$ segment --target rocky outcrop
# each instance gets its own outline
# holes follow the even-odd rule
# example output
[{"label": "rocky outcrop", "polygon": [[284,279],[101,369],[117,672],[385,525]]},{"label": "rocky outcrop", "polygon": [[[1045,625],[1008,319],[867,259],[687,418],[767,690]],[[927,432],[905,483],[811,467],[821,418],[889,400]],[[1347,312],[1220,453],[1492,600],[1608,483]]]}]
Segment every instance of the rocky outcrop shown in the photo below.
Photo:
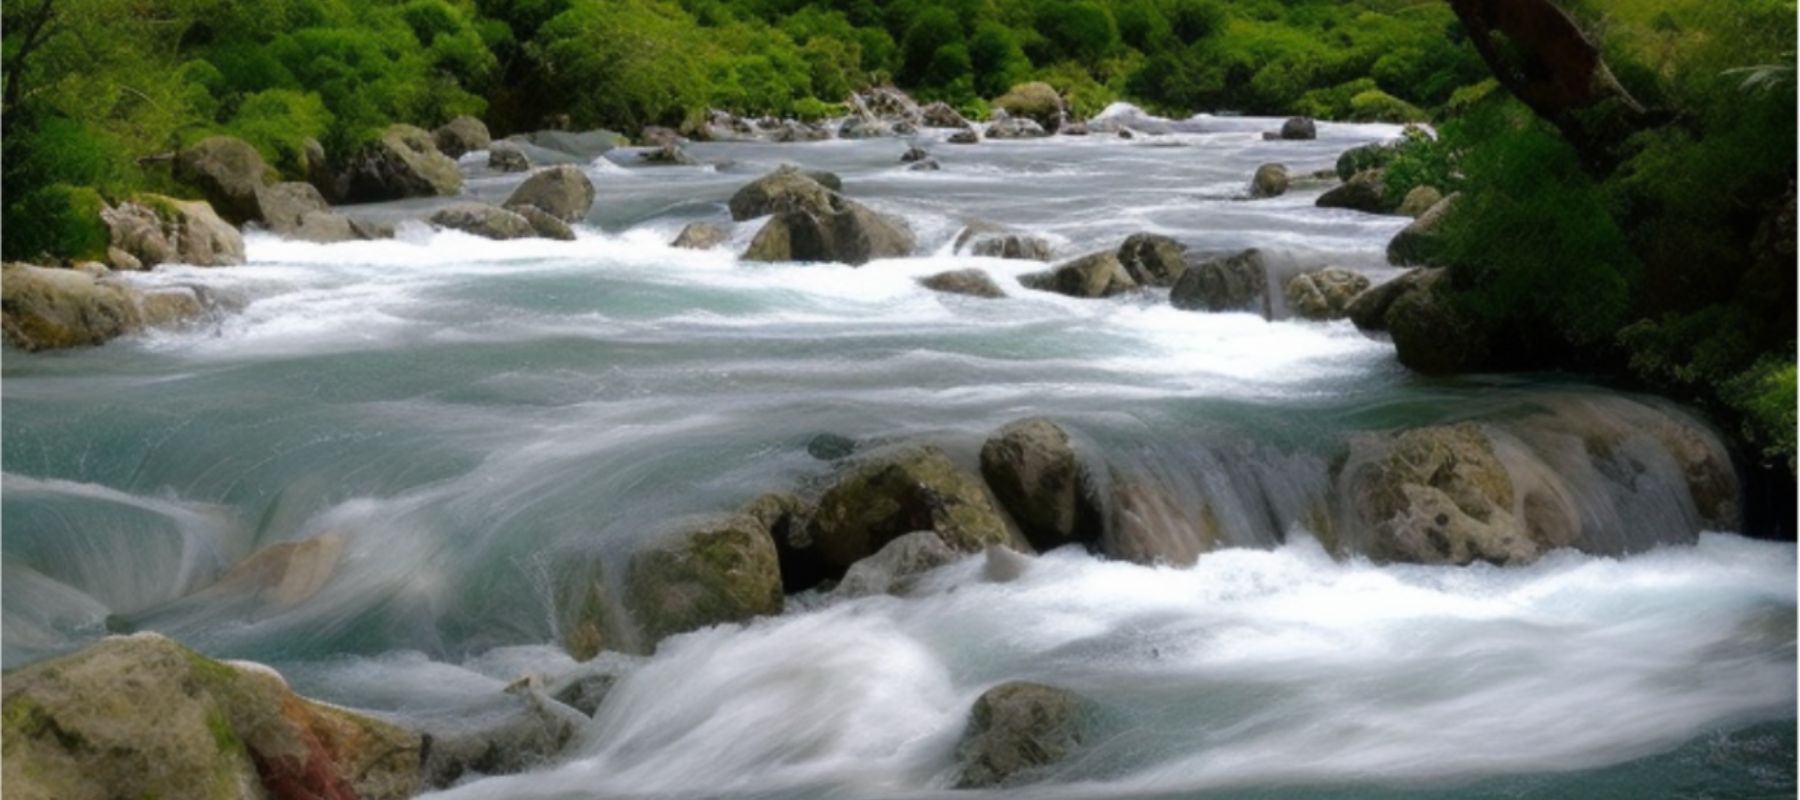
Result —
[{"label": "rocky outcrop", "polygon": [[[993,101],[993,107],[1005,112],[1009,118],[1030,120],[1036,123],[1044,133],[1055,133],[1066,119],[1066,108],[1058,92],[1050,84],[1042,82],[1029,82],[1013,86],[1007,93]],[[989,137],[994,138],[991,127]]]},{"label": "rocky outcrop", "polygon": [[166,263],[180,263],[198,266],[240,265],[246,261],[243,240],[239,230],[220,218],[205,201],[185,201],[159,195],[141,194],[116,206],[103,209],[101,215],[110,232],[110,251],[129,256],[127,263],[113,263],[114,268],[147,268]]},{"label": "rocky outcrop", "polygon": [[531,175],[509,196],[504,205],[532,205],[562,221],[573,223],[583,219],[591,209],[595,196],[595,189],[591,181],[580,168],[569,165],[558,165],[541,170]]},{"label": "rocky outcrop", "polygon": [[885,120],[867,117],[852,116],[842,121],[836,133],[840,139],[864,139],[886,137],[899,135],[905,132],[898,128],[895,123]]},{"label": "rocky outcrop", "polygon": [[646,649],[654,649],[656,643],[667,636],[725,623],[742,622],[759,615],[779,614],[783,606],[782,580],[775,543],[764,523],[744,513],[698,519],[684,524],[678,531],[658,538],[631,558],[625,581],[625,604],[637,625]]},{"label": "rocky outcrop", "polygon": [[1065,429],[1045,418],[1032,418],[1011,423],[988,438],[980,452],[980,471],[998,501],[1017,523],[1025,538],[1038,550],[1047,550],[1073,543],[1092,544],[1101,537],[1103,523],[1090,486]]},{"label": "rocky outcrop", "polygon": [[488,148],[492,142],[490,131],[482,121],[470,116],[465,115],[456,117],[434,131],[433,136],[434,143],[438,150],[446,156],[453,159],[458,158],[467,153]]},{"label": "rocky outcrop", "polygon": [[1115,251],[1102,251],[1068,261],[1048,271],[1024,275],[1019,278],[1020,283],[1028,288],[1082,298],[1096,298],[1112,296],[1138,288],[1138,284],[1123,267]]},{"label": "rocky outcrop", "polygon": [[134,797],[300,800],[397,800],[415,795],[420,787],[421,740],[416,734],[345,709],[309,701],[292,693],[274,671],[258,665],[215,662],[155,633],[108,638],[70,656],[27,666],[7,675],[4,691],[4,780],[7,796],[23,800]]},{"label": "rocky outcrop", "polygon": [[439,152],[430,134],[412,125],[397,124],[389,127],[374,141],[367,144],[350,159],[342,180],[345,190],[345,200],[352,202],[373,202],[425,196],[446,196],[455,194],[461,189],[462,177],[454,160]]},{"label": "rocky outcrop", "polygon": [[1440,256],[1443,248],[1443,226],[1446,219],[1452,212],[1460,194],[1453,194],[1436,202],[1393,238],[1386,249],[1389,263],[1399,266],[1407,266],[1429,264]]},{"label": "rocky outcrop", "polygon": [[783,167],[734,193],[729,203],[734,219],[743,220],[770,213],[774,214],[753,239],[743,257],[755,261],[827,261],[859,265],[874,259],[904,256],[912,252],[915,240],[903,220],[873,211],[849,199],[809,175],[791,167]]},{"label": "rocky outcrop", "polygon": [[986,788],[1028,783],[1033,772],[1051,766],[1072,754],[1084,742],[1084,700],[1070,691],[1038,683],[1015,681],[996,686],[983,693],[972,706],[968,725],[956,750],[960,769],[956,784],[958,788]]},{"label": "rocky outcrop", "polygon": [[1398,204],[1388,196],[1383,169],[1371,169],[1356,174],[1342,184],[1327,191],[1316,200],[1317,207],[1347,209],[1371,213],[1383,214],[1392,212]]},{"label": "rocky outcrop", "polygon": [[1148,233],[1138,233],[1127,238],[1118,250],[1118,259],[1125,270],[1138,284],[1146,286],[1167,287],[1173,286],[1187,269],[1187,247],[1167,236]]},{"label": "rocky outcrop", "polygon": [[1479,560],[1502,564],[1519,564],[1534,560],[1545,550],[1570,543],[1551,540],[1547,534],[1554,529],[1568,535],[1567,525],[1538,526],[1532,531],[1514,515],[1515,487],[1485,430],[1468,423],[1409,430],[1387,438],[1376,445],[1380,454],[1352,465],[1344,475],[1349,501],[1357,521],[1374,535],[1368,553],[1380,559],[1405,562],[1465,564]]},{"label": "rocky outcrop", "polygon": [[341,201],[347,188],[343,175],[334,168],[322,146],[316,139],[309,137],[302,142],[302,157],[305,180],[312,185],[329,201]]},{"label": "rocky outcrop", "polygon": [[1287,168],[1281,164],[1270,163],[1259,166],[1255,172],[1250,184],[1250,197],[1257,199],[1275,197],[1283,194],[1288,190],[1289,180]]},{"label": "rocky outcrop", "polygon": [[967,555],[952,548],[934,531],[919,531],[898,537],[884,545],[878,552],[853,564],[832,592],[833,597],[856,597],[880,594],[904,595],[911,589],[918,577],[936,568],[953,562]]},{"label": "rocky outcrop", "polygon": [[21,349],[31,351],[96,345],[150,326],[172,325],[196,319],[208,310],[210,303],[194,289],[174,288],[146,291],[86,270],[47,268],[9,262],[0,268],[0,314],[6,341]]},{"label": "rocky outcrop", "polygon": [[526,154],[513,143],[505,141],[491,143],[488,149],[489,154],[487,164],[490,169],[500,172],[521,172],[528,171],[532,165]]},{"label": "rocky outcrop", "polygon": [[1249,311],[1260,313],[1267,319],[1272,316],[1267,290],[1269,271],[1261,251],[1252,249],[1234,255],[1209,259],[1189,267],[1171,289],[1171,302],[1176,308],[1214,312]]},{"label": "rocky outcrop", "polygon": [[512,204],[505,207],[505,210],[523,217],[539,237],[564,241],[573,241],[576,237],[569,224],[534,205],[526,204]]},{"label": "rocky outcrop", "polygon": [[1008,544],[1014,540],[979,479],[959,467],[942,451],[930,446],[911,446],[852,460],[820,498],[804,531],[804,542],[829,577],[843,574],[852,564],[871,555],[898,537],[918,531],[934,531],[948,545],[961,553],[978,552],[989,544]]},{"label": "rocky outcrop", "polygon": [[1331,267],[1294,276],[1287,281],[1284,288],[1284,295],[1289,311],[1302,318],[1313,320],[1332,320],[1344,318],[1352,301],[1369,287],[1370,281],[1366,276],[1346,269]]},{"label": "rocky outcrop", "polygon": [[[1051,135],[1036,120],[1023,117],[1008,117],[991,123],[986,130],[986,138],[998,140],[1030,138],[1041,138]],[[956,136],[952,136],[951,141],[956,141]]]},{"label": "rocky outcrop", "polygon": [[731,233],[723,226],[717,224],[704,222],[693,222],[683,227],[671,244],[672,247],[703,250],[713,248],[728,242]]},{"label": "rocky outcrop", "polygon": [[219,215],[233,224],[259,219],[257,197],[259,190],[277,181],[279,176],[274,169],[268,166],[255,148],[243,140],[228,136],[211,136],[177,153],[173,166],[173,174],[176,180],[198,189]]},{"label": "rocky outcrop", "polygon": [[536,230],[526,218],[511,211],[483,203],[461,203],[436,211],[428,220],[432,225],[461,231],[485,238],[500,240],[527,238],[536,236]]},{"label": "rocky outcrop", "polygon": [[920,123],[923,127],[932,128],[967,129],[971,127],[969,121],[953,108],[942,101],[936,101],[928,104],[920,109]]},{"label": "rocky outcrop", "polygon": [[1284,140],[1312,140],[1317,138],[1316,123],[1309,117],[1294,117],[1285,120],[1280,130],[1279,137]]},{"label": "rocky outcrop", "polygon": [[975,268],[947,271],[918,279],[919,283],[927,288],[937,292],[985,298],[997,298],[1006,297],[1005,293],[985,271]]}]

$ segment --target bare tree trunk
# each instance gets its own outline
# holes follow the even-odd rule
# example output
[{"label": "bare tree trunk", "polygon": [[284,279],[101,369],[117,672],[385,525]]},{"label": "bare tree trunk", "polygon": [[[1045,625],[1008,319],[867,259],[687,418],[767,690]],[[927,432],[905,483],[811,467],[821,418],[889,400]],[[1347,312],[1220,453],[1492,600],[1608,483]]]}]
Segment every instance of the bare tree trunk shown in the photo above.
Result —
[{"label": "bare tree trunk", "polygon": [[1656,124],[1651,114],[1617,81],[1596,47],[1569,16],[1550,0],[1450,0],[1451,6],[1467,30],[1477,50],[1500,83],[1538,115],[1555,126],[1580,153],[1588,171],[1597,175],[1609,174],[1619,161],[1618,148],[1631,134]]}]

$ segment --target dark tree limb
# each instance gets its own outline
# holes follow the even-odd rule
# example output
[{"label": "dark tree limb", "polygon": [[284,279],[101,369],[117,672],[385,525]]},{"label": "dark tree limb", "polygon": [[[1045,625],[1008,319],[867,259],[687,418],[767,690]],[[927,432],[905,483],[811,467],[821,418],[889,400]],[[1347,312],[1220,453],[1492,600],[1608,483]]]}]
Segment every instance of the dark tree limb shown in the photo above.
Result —
[{"label": "dark tree limb", "polygon": [[1554,125],[1581,155],[1587,171],[1602,177],[1618,165],[1620,145],[1634,133],[1657,124],[1657,116],[1646,110],[1616,79],[1597,48],[1573,20],[1551,0],[1450,0],[1451,6],[1498,82],[1539,116]]}]

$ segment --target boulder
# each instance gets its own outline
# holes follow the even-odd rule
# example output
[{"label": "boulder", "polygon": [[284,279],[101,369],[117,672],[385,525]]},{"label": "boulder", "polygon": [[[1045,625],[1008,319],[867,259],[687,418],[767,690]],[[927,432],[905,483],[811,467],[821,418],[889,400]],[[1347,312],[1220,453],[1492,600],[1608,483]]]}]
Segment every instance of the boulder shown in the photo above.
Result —
[{"label": "boulder", "polygon": [[1253,176],[1250,186],[1250,197],[1259,199],[1280,196],[1288,190],[1289,181],[1286,165],[1271,163],[1259,166]]},{"label": "boulder", "polygon": [[929,158],[929,153],[923,148],[916,146],[909,146],[907,150],[900,158],[900,163],[912,163],[924,161]]},{"label": "boulder", "polygon": [[521,172],[528,171],[532,166],[529,159],[524,152],[511,142],[502,141],[492,143],[488,150],[489,155],[487,164],[490,169],[500,172]]},{"label": "boulder", "polygon": [[295,228],[282,233],[288,238],[317,243],[331,243],[363,239],[391,238],[391,230],[378,228],[330,211],[309,211],[302,214]]},{"label": "boulder", "polygon": [[576,237],[570,226],[565,222],[534,205],[526,204],[514,204],[505,207],[505,209],[522,217],[528,222],[537,235],[543,238],[564,241],[573,241]]},{"label": "boulder", "polygon": [[116,206],[103,209],[101,216],[109,228],[112,248],[129,255],[145,268],[165,263],[181,263],[199,266],[241,265],[245,260],[244,244],[240,232],[216,214],[208,203],[201,201],[185,201],[159,195],[140,194]]},{"label": "boulder", "polygon": [[791,165],[782,165],[770,173],[740,188],[727,202],[734,221],[742,221],[780,212],[803,211],[817,215],[829,213],[832,205],[831,192],[841,191],[841,182],[832,173],[803,171]]},{"label": "boulder", "polygon": [[1457,193],[1439,200],[1398,233],[1390,242],[1387,249],[1388,262],[1398,266],[1407,266],[1428,264],[1439,257],[1444,247],[1442,229],[1445,220],[1451,213],[1461,194]]},{"label": "boulder", "polygon": [[727,242],[731,233],[722,225],[704,222],[693,222],[683,227],[671,244],[672,247],[704,250],[716,247]]},{"label": "boulder", "polygon": [[953,134],[946,139],[947,142],[953,144],[975,144],[979,142],[981,138],[980,134],[972,128],[965,130],[959,131]]},{"label": "boulder", "polygon": [[914,243],[912,233],[901,219],[874,211],[832,192],[830,210],[822,214],[805,211],[789,211],[776,214],[759,230],[742,257],[750,261],[779,262],[836,262],[857,266],[875,259],[907,256],[913,251]]},{"label": "boulder", "polygon": [[983,693],[972,706],[968,724],[955,753],[961,769],[955,785],[959,788],[986,788],[1027,783],[1033,772],[1054,764],[1069,756],[1082,744],[1084,737],[1084,700],[1068,690],[1037,683],[1014,681],[997,685]]},{"label": "boulder", "polygon": [[198,189],[220,216],[235,225],[258,219],[257,191],[279,179],[276,171],[267,165],[254,147],[241,139],[228,136],[212,136],[178,152],[173,165],[173,174],[176,180]]},{"label": "boulder", "polygon": [[1173,286],[1187,268],[1186,257],[1187,247],[1169,237],[1150,233],[1137,233],[1127,238],[1118,250],[1118,259],[1128,274],[1140,285],[1163,287]]},{"label": "boulder", "polygon": [[1372,169],[1357,174],[1342,184],[1327,191],[1316,200],[1316,206],[1322,208],[1339,208],[1379,214],[1391,212],[1397,205],[1387,197],[1384,170]]},{"label": "boulder", "polygon": [[1335,174],[1340,181],[1347,181],[1357,174],[1368,170],[1384,168],[1395,156],[1399,150],[1393,143],[1371,143],[1347,150],[1339,156],[1335,166]]},{"label": "boulder", "polygon": [[1072,123],[1066,123],[1059,128],[1057,132],[1061,135],[1070,136],[1086,136],[1090,134],[1090,130],[1088,124],[1084,122],[1074,122]]},{"label": "boulder", "polygon": [[1395,300],[1414,289],[1429,271],[1415,268],[1391,280],[1364,290],[1355,297],[1346,308],[1346,314],[1359,329],[1374,331],[1387,331],[1387,315]]},{"label": "boulder", "polygon": [[820,141],[831,138],[831,130],[821,125],[811,124],[795,120],[782,120],[778,127],[768,133],[767,137],[770,141],[778,143],[786,143]]},{"label": "boulder", "polygon": [[1102,251],[1077,258],[1059,265],[1048,271],[1024,275],[1019,278],[1020,283],[1028,288],[1059,293],[1073,297],[1088,298],[1108,297],[1138,288],[1138,284],[1122,266],[1116,253],[1112,251]]},{"label": "boulder", "polygon": [[531,175],[509,196],[504,205],[532,205],[563,221],[572,223],[583,219],[591,209],[595,196],[595,189],[590,179],[580,168],[569,165],[558,165],[541,170]]},{"label": "boulder", "polygon": [[22,349],[32,351],[99,344],[135,330],[141,325],[134,291],[127,285],[97,277],[92,272],[49,268],[7,262],[0,270],[0,319],[4,321],[5,340]]},{"label": "boulder", "polygon": [[852,460],[820,498],[806,526],[804,540],[828,575],[841,575],[856,561],[868,557],[894,539],[916,531],[935,531],[951,548],[964,553],[978,552],[990,544],[1009,544],[1012,540],[1004,521],[994,509],[980,480],[956,465],[946,454],[932,446],[910,446]]},{"label": "boulder", "polygon": [[397,800],[414,796],[420,788],[421,737],[343,708],[308,701],[292,693],[276,672],[260,665],[215,662],[157,634],[107,638],[71,655],[22,668],[7,675],[4,690],[4,780],[7,797],[34,800],[123,797],[366,800]]},{"label": "boulder", "polygon": [[920,123],[923,127],[934,128],[967,129],[971,126],[966,118],[946,103],[938,101],[928,104],[920,109]]},{"label": "boulder", "polygon": [[330,205],[315,186],[309,183],[297,182],[285,182],[256,188],[255,210],[251,218],[259,222],[271,232],[288,237],[301,226],[306,215],[317,212],[330,212]]},{"label": "boulder", "polygon": [[1176,308],[1214,312],[1250,311],[1262,314],[1266,319],[1272,316],[1267,290],[1269,272],[1262,251],[1252,249],[1233,255],[1209,259],[1189,267],[1176,282],[1171,292],[1171,302]]},{"label": "boulder", "polygon": [[1367,552],[1378,559],[1415,563],[1465,564],[1478,560],[1504,565],[1530,562],[1555,543],[1534,538],[1515,515],[1513,482],[1485,431],[1473,423],[1412,429],[1374,441],[1359,441],[1353,447],[1375,451],[1371,454],[1353,456],[1342,477],[1355,521],[1372,536]]},{"label": "boulder", "polygon": [[673,129],[664,126],[643,126],[638,140],[646,146],[659,148],[668,145],[678,145],[685,144],[687,140],[680,133]]},{"label": "boulder", "polygon": [[975,268],[942,272],[918,280],[920,284],[933,291],[984,298],[999,298],[1007,296],[985,271]]},{"label": "boulder", "polygon": [[1280,131],[1280,138],[1284,140],[1315,140],[1317,136],[1315,121],[1308,117],[1293,117],[1284,121]]},{"label": "boulder", "polygon": [[1399,361],[1410,369],[1427,374],[1449,374],[1481,368],[1489,363],[1498,336],[1493,324],[1476,312],[1462,307],[1452,295],[1447,274],[1442,270],[1425,270],[1409,289],[1393,300],[1385,316],[1385,325],[1394,343]]},{"label": "boulder", "polygon": [[656,165],[681,166],[694,166],[701,163],[689,155],[679,145],[669,143],[640,153],[639,160],[645,164]]},{"label": "boulder", "polygon": [[[1044,133],[1054,133],[1060,128],[1066,116],[1064,102],[1054,87],[1041,81],[1034,81],[1013,86],[1008,92],[993,101],[993,107],[1004,111],[1011,119],[1026,119],[1034,121]],[[992,128],[988,136],[993,139]]]},{"label": "boulder", "polygon": [[[986,132],[986,139],[1001,139],[1040,138],[1050,135],[1039,123],[1032,119],[1021,117],[1010,117],[991,123]],[[957,136],[952,136],[953,142]]]},{"label": "boulder", "polygon": [[902,121],[916,124],[922,119],[922,111],[915,101],[902,90],[889,86],[880,86],[851,96],[847,102],[853,113],[878,119],[898,122]]},{"label": "boulder", "polygon": [[1436,188],[1429,186],[1415,186],[1404,197],[1396,210],[1397,214],[1417,219],[1442,200],[1443,196]]},{"label": "boulder", "polygon": [[1102,519],[1085,474],[1065,430],[1048,418],[1031,418],[1008,424],[986,440],[980,452],[980,472],[1002,507],[1010,514],[1027,540],[1040,552],[1073,543],[1089,544],[1099,540],[1102,530]]},{"label": "boulder", "polygon": [[743,622],[755,616],[779,614],[783,606],[782,578],[775,543],[766,525],[745,513],[693,520],[671,535],[660,537],[633,555],[626,576],[625,603],[643,635],[643,643],[648,649],[667,636],[725,623]]},{"label": "boulder", "polygon": [[445,196],[457,194],[462,184],[462,177],[454,160],[439,152],[430,134],[412,125],[396,124],[385,129],[379,137],[362,148],[351,158],[342,180],[345,187],[345,199],[351,202],[373,202],[424,196]]},{"label": "boulder", "polygon": [[482,203],[471,202],[454,205],[437,211],[428,220],[435,226],[461,231],[486,238],[501,240],[528,238],[536,236],[536,230],[524,216],[502,208]]},{"label": "boulder", "polygon": [[837,137],[844,139],[861,139],[893,136],[901,133],[891,121],[876,118],[860,116],[851,116],[843,121],[838,128]]},{"label": "boulder", "polygon": [[449,158],[456,159],[469,152],[486,149],[492,142],[489,130],[482,121],[470,116],[465,115],[456,117],[433,132],[434,143],[439,151]]},{"label": "boulder", "polygon": [[315,139],[309,137],[303,140],[302,149],[302,157],[306,181],[311,184],[329,201],[336,202],[342,200],[348,186],[341,174],[333,168],[321,144]]},{"label": "boulder", "polygon": [[880,594],[905,595],[918,577],[938,567],[954,562],[965,555],[952,548],[934,531],[920,531],[903,535],[887,543],[876,553],[853,564],[832,592],[833,597],[849,598]]},{"label": "boulder", "polygon": [[1341,268],[1330,267],[1296,275],[1285,282],[1284,295],[1289,310],[1297,316],[1312,320],[1332,320],[1344,318],[1353,299],[1369,287],[1371,281],[1362,274]]},{"label": "boulder", "polygon": [[967,252],[972,255],[986,257],[1048,261],[1052,255],[1049,242],[1042,237],[1010,232],[1002,227],[978,221],[969,224],[959,233],[953,244],[953,252]]}]

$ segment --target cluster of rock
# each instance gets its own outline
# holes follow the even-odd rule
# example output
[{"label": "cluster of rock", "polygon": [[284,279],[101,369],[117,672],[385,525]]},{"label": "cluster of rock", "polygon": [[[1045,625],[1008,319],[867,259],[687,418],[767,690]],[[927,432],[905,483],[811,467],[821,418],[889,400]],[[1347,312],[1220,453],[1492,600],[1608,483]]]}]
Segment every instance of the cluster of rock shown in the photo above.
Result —
[{"label": "cluster of rock", "polygon": [[[841,194],[842,182],[835,174],[822,171],[805,171],[787,164],[739,189],[727,203],[732,221],[740,222],[768,217],[741,257],[749,261],[784,262],[837,262],[856,266],[875,259],[908,256],[916,246],[913,234],[903,219],[871,209]],[[684,227],[672,244],[678,248],[709,249],[729,240],[729,232],[717,223],[697,222]]]}]

